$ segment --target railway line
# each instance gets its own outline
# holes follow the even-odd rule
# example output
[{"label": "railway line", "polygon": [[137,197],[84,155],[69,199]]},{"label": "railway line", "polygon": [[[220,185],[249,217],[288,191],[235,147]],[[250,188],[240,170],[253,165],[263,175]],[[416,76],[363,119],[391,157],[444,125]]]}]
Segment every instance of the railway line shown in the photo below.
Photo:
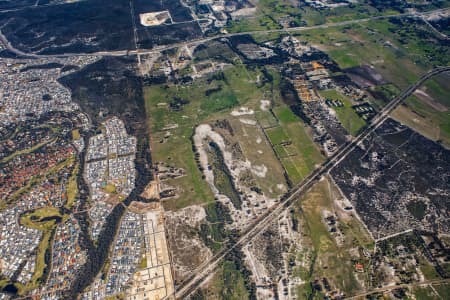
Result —
[{"label": "railway line", "polygon": [[350,142],[345,145],[313,172],[297,185],[285,194],[279,202],[251,225],[249,227],[234,244],[227,246],[201,265],[194,273],[196,273],[182,283],[175,293],[175,299],[187,299],[205,280],[218,267],[220,262],[237,247],[241,247],[249,243],[259,234],[264,230],[285,210],[291,207],[294,202],[317,182],[334,167],[337,165],[388,118],[390,113],[416,90],[420,86],[428,79],[438,74],[450,71],[450,66],[433,68],[421,77],[413,84],[390,102],[372,119],[368,127]]}]

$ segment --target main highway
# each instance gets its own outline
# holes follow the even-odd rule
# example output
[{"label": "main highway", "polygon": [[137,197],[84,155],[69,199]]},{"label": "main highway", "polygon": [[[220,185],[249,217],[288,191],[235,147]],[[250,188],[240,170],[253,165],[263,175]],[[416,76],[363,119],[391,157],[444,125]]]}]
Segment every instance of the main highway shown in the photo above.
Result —
[{"label": "main highway", "polygon": [[263,215],[259,218],[245,230],[237,241],[231,245],[226,246],[211,258],[203,263],[199,268],[195,270],[193,275],[180,284],[177,288],[175,294],[176,299],[186,299],[204,282],[207,277],[215,271],[221,261],[236,248],[244,246],[253,240],[257,235],[263,231],[284,211],[290,208],[295,201],[307,191],[327,173],[337,165],[365,139],[377,129],[388,117],[391,112],[415,91],[420,86],[428,79],[438,74],[450,71],[450,65],[443,67],[437,67],[426,73],[397,97],[384,106],[370,122],[369,126],[350,142],[341,148],[318,168],[282,197],[282,199]]},{"label": "main highway", "polygon": [[323,29],[362,23],[377,20],[395,18],[415,17],[425,20],[425,16],[437,13],[441,13],[450,10],[450,8],[445,8],[422,12],[416,12],[384,15],[374,16],[366,18],[356,19],[341,22],[327,23],[319,25],[294,27],[280,29],[276,29],[256,31],[249,31],[243,32],[222,34],[210,37],[205,37],[188,41],[162,46],[158,46],[151,49],[136,49],[109,51],[89,52],[72,53],[50,54],[28,53],[14,47],[0,31],[0,41],[6,49],[14,53],[20,57],[39,58],[69,57],[78,56],[124,56],[147,55],[156,54],[166,50],[187,46],[192,46],[223,38],[245,35],[253,35],[260,34],[297,32],[318,29]]}]

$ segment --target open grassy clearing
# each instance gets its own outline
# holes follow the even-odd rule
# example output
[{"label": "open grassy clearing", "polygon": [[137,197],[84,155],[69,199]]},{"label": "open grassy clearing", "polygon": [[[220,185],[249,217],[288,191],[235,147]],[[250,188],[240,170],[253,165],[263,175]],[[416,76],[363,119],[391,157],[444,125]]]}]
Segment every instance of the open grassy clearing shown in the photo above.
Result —
[{"label": "open grassy clearing", "polygon": [[[426,300],[445,299],[440,295],[436,293],[429,285],[425,285],[427,286],[419,286],[412,289],[412,294],[417,298],[415,299]],[[449,295],[443,295],[444,297]]]},{"label": "open grassy clearing", "polygon": [[279,120],[279,126],[266,129],[266,133],[279,157],[290,179],[294,184],[299,182],[313,170],[315,169],[316,165],[321,163],[324,159],[319,150],[306,131],[306,127],[298,117],[285,105],[280,105],[272,109]]},{"label": "open grassy clearing", "polygon": [[450,108],[450,96],[449,98],[450,90],[450,84],[449,86],[450,78],[450,73],[442,73],[426,81],[422,87],[420,88],[433,98],[433,100],[449,108]]},{"label": "open grassy clearing", "polygon": [[442,112],[438,111],[432,107],[428,104],[419,99],[415,96],[411,96],[406,100],[406,104],[411,110],[433,122],[439,126],[440,132],[440,139],[446,140],[447,144],[450,140],[450,113],[449,111],[450,107],[447,108],[447,111]]},{"label": "open grassy clearing", "polygon": [[434,289],[440,294],[442,298],[444,298],[449,295],[450,295],[450,284],[448,283],[443,283],[441,284],[437,284],[433,285]]},{"label": "open grassy clearing", "polygon": [[[260,126],[251,125],[240,122],[239,117],[232,117],[229,120],[234,132],[234,138],[237,143],[238,142],[244,156],[250,160],[253,166],[264,166],[267,168],[268,172],[262,177],[254,175],[253,177],[257,185],[267,196],[275,198],[279,196],[282,192],[279,188],[280,184],[285,185],[285,179],[283,175],[283,169],[276,157],[276,156],[269,142],[266,138]],[[253,109],[260,109],[256,105]],[[247,115],[245,118],[249,118]]]},{"label": "open grassy clearing", "polygon": [[[426,101],[415,95],[410,96],[405,102],[405,104],[397,108],[391,115],[397,120],[412,128],[426,137],[435,141],[440,141],[445,147],[450,147],[450,88],[447,80],[450,76],[445,74],[441,74],[435,78],[427,81],[420,89],[427,93],[432,98]],[[438,110],[440,107],[444,108]]]},{"label": "open grassy clearing", "polygon": [[401,6],[397,7],[389,6],[385,8],[381,6],[377,8],[366,2],[360,1],[356,3],[352,3],[351,6],[343,6],[330,9],[316,9],[305,5],[297,4],[287,0],[261,0],[256,3],[257,8],[256,12],[252,14],[252,18],[245,18],[234,20],[227,29],[231,32],[254,31],[260,30],[275,29],[281,28],[283,23],[284,26],[308,26],[345,21],[350,20],[366,18],[373,16],[386,15],[398,15],[401,11]]},{"label": "open grassy clearing", "polygon": [[51,139],[53,140],[46,141],[39,143],[32,147],[18,151],[15,152],[10,155],[5,157],[0,161],[1,163],[5,163],[20,155],[26,154],[34,152],[38,150],[44,146],[55,141],[57,139]]},{"label": "open grassy clearing", "polygon": [[43,231],[47,231],[53,229],[56,224],[56,219],[63,217],[60,212],[58,208],[50,207],[40,208],[29,213],[24,214],[21,218],[20,222],[25,226]]},{"label": "open grassy clearing", "polygon": [[419,261],[419,267],[424,276],[426,280],[436,280],[441,279],[440,275],[437,272],[435,268],[426,258],[422,257],[420,257],[418,263]]},{"label": "open grassy clearing", "polygon": [[358,116],[358,115],[352,107],[352,104],[349,99],[340,93],[335,90],[325,90],[320,92],[321,96],[327,99],[334,100],[339,100],[343,103],[343,107],[331,107],[336,113],[339,120],[347,131],[354,136],[358,134],[358,133],[366,124],[364,120]]},{"label": "open grassy clearing", "polygon": [[[358,247],[371,247],[373,242],[361,223],[354,218],[346,219],[340,218],[339,225],[345,235],[344,242],[340,247],[335,240],[330,234],[327,227],[324,223],[322,214],[323,210],[334,211],[333,199],[338,195],[335,194],[337,190],[328,179],[324,179],[313,187],[296,205],[296,209],[304,220],[306,233],[312,242],[313,252],[313,258],[308,280],[326,277],[333,286],[343,291],[348,295],[354,294],[361,290],[361,285],[356,276],[361,276],[362,281],[365,275],[362,273],[357,274],[354,270],[352,259],[358,259],[349,252]],[[303,286],[298,290],[303,294],[308,291]]]},{"label": "open grassy clearing", "polygon": [[270,111],[257,111],[255,114],[257,120],[259,124],[262,128],[266,128],[273,127],[278,125],[278,121]]},{"label": "open grassy clearing", "polygon": [[[270,87],[256,85],[257,77],[262,75],[259,69],[248,70],[244,65],[236,65],[219,72],[197,80],[189,86],[173,85],[153,85],[145,88],[146,107],[150,125],[152,156],[154,162],[162,162],[185,169],[186,175],[180,178],[168,180],[167,184],[180,188],[179,198],[164,201],[166,209],[178,209],[193,204],[207,203],[214,200],[212,192],[197,167],[192,149],[191,139],[196,125],[222,119],[229,119],[236,133],[235,138],[243,150],[245,156],[252,162],[258,163],[260,155],[255,150],[256,141],[250,141],[245,135],[261,134],[261,139],[265,139],[258,126],[246,126],[239,122],[240,117],[234,117],[230,115],[232,109],[243,105],[257,111],[260,105],[260,101],[268,91]],[[270,164],[276,159],[274,155],[269,156],[271,149],[261,142],[261,150]],[[183,104],[180,109],[171,109],[171,104],[182,99]],[[254,119],[254,115],[246,115],[241,118]],[[277,177],[282,179],[282,174]]]},{"label": "open grassy clearing", "polygon": [[139,269],[143,269],[147,268],[147,258],[145,254],[141,259],[141,261],[139,263],[138,267]]},{"label": "open grassy clearing", "polygon": [[37,248],[35,269],[31,281],[26,285],[18,284],[19,292],[21,295],[39,286],[41,282],[47,264],[45,260],[46,253],[51,246],[51,243],[54,230],[59,222],[63,222],[68,219],[68,215],[62,215],[59,209],[54,207],[44,207],[25,214],[20,218],[20,223],[25,226],[43,231],[41,240]]},{"label": "open grassy clearing", "polygon": [[343,68],[355,67],[364,64],[372,64],[385,79],[393,83],[400,89],[404,89],[415,81],[421,75],[436,65],[444,65],[449,64],[450,50],[434,36],[424,24],[419,21],[417,22],[411,20],[393,23],[388,20],[378,20],[365,23],[307,31],[298,34],[299,38],[310,42],[326,52]]},{"label": "open grassy clearing", "polygon": [[79,170],[79,163],[77,162],[73,170],[71,175],[68,180],[66,187],[67,201],[65,205],[66,208],[69,209],[74,205],[76,198],[78,194],[77,177]]}]

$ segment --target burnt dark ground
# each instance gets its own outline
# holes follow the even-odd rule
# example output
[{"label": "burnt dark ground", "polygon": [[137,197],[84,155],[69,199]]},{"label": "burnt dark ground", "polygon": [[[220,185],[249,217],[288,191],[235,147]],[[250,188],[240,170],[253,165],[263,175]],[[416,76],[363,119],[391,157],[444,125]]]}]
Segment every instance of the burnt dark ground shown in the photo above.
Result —
[{"label": "burnt dark ground", "polygon": [[[138,32],[138,47],[151,48],[157,45],[165,45],[193,39],[203,35],[197,22],[190,22],[192,18],[189,9],[181,5],[180,1],[176,0],[156,1],[149,1],[137,0],[133,1],[133,12],[130,8],[130,0],[113,0],[109,1],[97,0],[85,0],[78,2],[55,5],[31,7],[24,1],[24,8],[19,10],[0,12],[0,25],[3,25],[2,32],[13,46],[21,51],[42,54],[87,53],[102,51],[110,51],[135,49],[132,14],[134,14],[136,28]],[[162,10],[169,10],[174,22],[189,22],[185,23],[147,27],[140,25],[139,20],[139,13]],[[0,2],[0,9],[2,4],[6,6],[11,4]]]},{"label": "burnt dark ground", "polygon": [[139,24],[139,14],[167,10],[169,11],[174,22],[182,22],[189,21],[193,19],[188,8],[182,5],[179,0],[150,1],[146,0],[133,0],[133,6],[136,20],[136,24],[138,28],[147,28]]},{"label": "burnt dark ground", "polygon": [[361,65],[361,66],[349,68],[344,70],[347,75],[361,88],[366,88],[377,85],[385,84],[389,83],[375,70],[368,65]]},{"label": "burnt dark ground", "polygon": [[4,1],[0,1],[0,10],[15,9],[26,7],[28,7],[34,5],[36,1],[32,0],[13,0],[15,1],[7,0],[2,0]]},{"label": "burnt dark ground", "polygon": [[[57,2],[60,0],[38,0],[40,1],[32,0],[3,0],[1,1],[0,2],[0,10],[18,10],[27,8],[31,7],[35,7],[49,5],[60,5],[62,4]],[[78,0],[81,1],[85,1],[83,0]]]},{"label": "burnt dark ground", "polygon": [[[450,151],[393,120],[387,119],[364,143],[363,148],[358,147],[354,150],[335,168],[330,173],[345,195],[353,204],[356,210],[376,238],[410,229],[419,229],[446,232],[450,231],[450,221],[448,217],[450,206]],[[424,207],[424,212],[417,212],[417,207]]]},{"label": "burnt dark ground", "polygon": [[[157,45],[165,45],[194,39],[202,36],[202,32],[197,22],[189,22],[193,20],[189,9],[181,4],[179,0],[152,1],[138,0],[134,0],[133,4],[135,24],[137,30],[138,42],[138,48],[151,48]],[[139,15],[143,13],[162,11],[167,9],[170,13],[172,19],[175,24],[167,24],[156,26],[147,27],[140,24]]]},{"label": "burnt dark ground", "polygon": [[148,27],[140,27],[137,32],[138,38],[138,47],[147,49],[152,48],[158,45],[165,45],[191,40],[196,39],[202,37],[202,33],[200,28],[197,22],[189,22],[187,23],[174,24],[168,25],[164,25]]},{"label": "burnt dark ground", "polygon": [[119,50],[132,48],[133,35],[129,1],[123,0],[104,1],[100,0],[89,0],[67,4],[30,8],[0,14],[0,23],[4,25],[1,31],[8,39],[13,46],[25,52],[34,52],[44,54],[75,53],[80,52],[92,52],[104,50]]}]

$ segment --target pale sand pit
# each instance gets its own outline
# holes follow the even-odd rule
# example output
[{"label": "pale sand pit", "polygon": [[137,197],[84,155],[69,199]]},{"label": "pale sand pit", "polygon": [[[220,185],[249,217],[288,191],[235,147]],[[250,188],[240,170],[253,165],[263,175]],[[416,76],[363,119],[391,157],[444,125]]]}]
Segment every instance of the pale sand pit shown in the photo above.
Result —
[{"label": "pale sand pit", "polygon": [[287,189],[285,185],[283,184],[277,184],[277,189],[281,191],[287,191]]},{"label": "pale sand pit", "polygon": [[207,154],[203,147],[203,142],[206,138],[210,138],[212,140],[218,145],[220,149],[223,154],[226,165],[229,165],[232,159],[231,153],[225,151],[225,144],[223,138],[218,133],[213,131],[210,125],[206,124],[200,124],[195,130],[195,134],[193,138],[196,147],[199,154],[199,162],[204,171],[205,179],[210,186],[214,194],[218,196],[219,192],[214,184],[214,175],[212,170],[208,168],[208,159]]},{"label": "pale sand pit", "polygon": [[255,166],[257,165],[253,166],[252,166],[251,170],[253,174],[254,174],[259,177],[264,178],[266,175],[267,171],[268,171],[266,166],[265,165]]},{"label": "pale sand pit", "polygon": [[214,186],[213,190],[218,192],[214,185],[214,178],[213,171],[208,169],[208,158],[205,150],[203,149],[204,145],[203,141],[208,138],[215,142],[219,147],[223,155],[225,164],[228,168],[233,176],[233,178],[237,178],[241,172],[246,169],[252,171],[256,175],[260,177],[264,177],[267,171],[267,167],[263,165],[257,166],[252,166],[252,163],[248,160],[243,161],[232,158],[232,153],[226,150],[225,142],[222,136],[216,132],[212,130],[211,126],[207,124],[202,124],[197,127],[195,131],[194,139],[194,143],[196,147],[199,154],[199,159],[200,163],[204,170],[204,174],[208,183],[213,186]]},{"label": "pale sand pit", "polygon": [[[273,205],[275,200],[270,198],[251,189],[246,180],[241,178],[248,178],[249,174],[253,175],[257,178],[264,178],[269,175],[268,168],[263,161],[254,164],[248,159],[244,157],[238,158],[233,156],[231,147],[227,146],[230,142],[217,132],[213,130],[209,124],[201,124],[195,130],[193,140],[197,153],[199,163],[202,169],[206,181],[215,195],[216,199],[225,205],[229,208],[231,217],[234,222],[228,226],[234,228],[238,227],[243,228],[248,225],[248,220],[261,214],[264,209]],[[242,207],[238,210],[228,197],[220,192],[215,185],[215,180],[213,171],[208,161],[207,148],[210,141],[216,143],[223,156],[223,162],[229,171],[231,178],[237,189],[242,196]],[[240,121],[236,118],[236,122]]]},{"label": "pale sand pit", "polygon": [[237,110],[233,110],[231,113],[232,116],[236,116],[249,115],[253,115],[254,113],[254,111],[253,110],[246,107],[241,107]]},{"label": "pale sand pit", "polygon": [[165,10],[166,11],[154,12],[144,13],[139,15],[141,25],[148,27],[151,26],[155,26],[160,25],[164,23],[168,20],[172,20],[169,11]]},{"label": "pale sand pit", "polygon": [[159,184],[157,180],[153,180],[146,186],[144,191],[141,195],[141,197],[148,199],[160,199],[160,189]]},{"label": "pale sand pit", "polygon": [[148,265],[134,274],[132,283],[127,293],[127,299],[135,299],[139,300],[150,299],[173,299],[174,287],[169,253],[165,234],[164,221],[164,212],[160,203],[152,203],[147,206],[148,210],[143,213],[145,243],[145,257]]},{"label": "pale sand pit", "polygon": [[271,102],[268,100],[260,100],[260,108],[262,111],[266,111],[269,110],[270,106],[271,106]]},{"label": "pale sand pit", "polygon": [[253,126],[257,125],[257,122],[255,120],[242,118],[238,120],[240,121],[240,122],[247,125],[251,125]]}]

